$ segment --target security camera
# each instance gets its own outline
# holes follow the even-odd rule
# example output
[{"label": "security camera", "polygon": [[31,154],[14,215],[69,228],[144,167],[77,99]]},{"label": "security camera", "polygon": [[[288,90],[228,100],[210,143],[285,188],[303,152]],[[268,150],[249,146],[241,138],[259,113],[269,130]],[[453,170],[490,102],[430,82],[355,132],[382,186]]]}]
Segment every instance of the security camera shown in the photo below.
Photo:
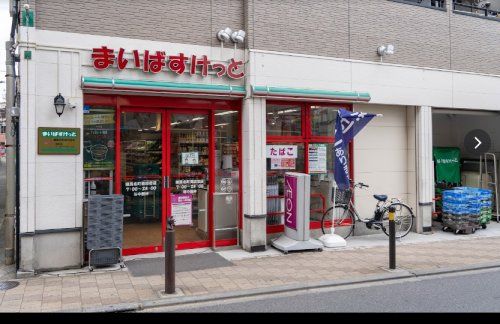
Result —
[{"label": "security camera", "polygon": [[71,108],[69,109],[74,109],[76,108],[76,104],[71,103],[71,100],[68,100],[67,107]]}]

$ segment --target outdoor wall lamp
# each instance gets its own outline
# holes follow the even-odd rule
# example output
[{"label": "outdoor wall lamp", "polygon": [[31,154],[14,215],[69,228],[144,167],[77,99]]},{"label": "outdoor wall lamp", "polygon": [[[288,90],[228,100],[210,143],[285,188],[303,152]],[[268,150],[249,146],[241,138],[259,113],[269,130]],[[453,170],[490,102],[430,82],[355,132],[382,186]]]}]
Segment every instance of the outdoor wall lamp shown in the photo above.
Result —
[{"label": "outdoor wall lamp", "polygon": [[383,56],[387,55],[391,55],[394,54],[394,49],[395,51],[394,45],[390,44],[386,45],[383,45],[378,47],[377,52],[378,55],[382,57]]},{"label": "outdoor wall lamp", "polygon": [[217,37],[220,41],[224,43],[225,42],[229,41],[233,32],[232,32],[231,28],[227,27],[226,28],[221,30],[217,33]]},{"label": "outdoor wall lamp", "polygon": [[56,112],[59,117],[63,114],[65,107],[68,106],[71,108],[75,108],[76,106],[69,104],[71,103],[66,103],[65,98],[59,93],[54,99],[54,107]]},{"label": "outdoor wall lamp", "polygon": [[54,99],[54,104],[55,110],[58,116],[60,117],[63,113],[66,105],[65,98],[59,93]]},{"label": "outdoor wall lamp", "polygon": [[238,44],[242,44],[244,42],[246,33],[242,30],[240,30],[233,32],[231,35],[231,39],[234,43]]},{"label": "outdoor wall lamp", "polygon": [[383,62],[383,57],[387,55],[393,55],[395,51],[394,45],[390,44],[386,45],[383,45],[378,47],[377,50],[377,54],[378,54],[380,58],[380,62]]}]

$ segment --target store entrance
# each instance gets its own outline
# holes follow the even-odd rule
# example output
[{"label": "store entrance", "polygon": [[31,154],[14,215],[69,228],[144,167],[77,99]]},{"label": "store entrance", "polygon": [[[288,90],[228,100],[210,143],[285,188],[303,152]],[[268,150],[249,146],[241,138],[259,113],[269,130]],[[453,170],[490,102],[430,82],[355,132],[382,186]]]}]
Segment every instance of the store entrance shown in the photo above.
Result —
[{"label": "store entrance", "polygon": [[170,161],[169,165],[170,179],[168,202],[169,210],[167,214],[174,218],[176,232],[175,236],[177,247],[191,243],[209,240],[208,204],[209,164],[209,119],[208,113],[185,113],[170,112],[169,117],[169,145]]},{"label": "store entrance", "polygon": [[124,207],[123,250],[140,252],[144,249],[151,251],[160,251],[165,226],[164,207],[166,193],[163,187],[163,178],[167,176],[165,160],[165,149],[164,140],[166,136],[165,115],[160,111],[135,110],[122,110],[120,118],[120,157],[121,191],[124,197]]},{"label": "store entrance", "polygon": [[123,244],[124,254],[130,254],[159,251],[163,250],[162,244],[165,233],[166,217],[173,217],[176,225],[176,248],[209,240],[208,209],[209,155],[209,113],[202,111],[182,113],[175,110],[145,109],[132,108],[134,109],[122,109],[120,121],[120,158],[121,190],[124,197],[124,225]]}]

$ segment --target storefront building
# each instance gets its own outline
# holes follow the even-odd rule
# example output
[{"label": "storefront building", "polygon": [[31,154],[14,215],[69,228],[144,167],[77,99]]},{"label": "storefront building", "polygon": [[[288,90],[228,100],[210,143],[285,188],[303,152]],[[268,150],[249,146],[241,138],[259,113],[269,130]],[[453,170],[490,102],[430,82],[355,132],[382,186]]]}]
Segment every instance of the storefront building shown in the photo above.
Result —
[{"label": "storefront building", "polygon": [[[354,199],[362,216],[369,217],[375,203],[371,195],[381,193],[402,199],[415,209],[417,218],[415,232],[431,232],[434,188],[432,156],[433,110],[497,112],[500,108],[500,65],[491,64],[500,56],[500,21],[464,15],[454,11],[452,1],[441,2],[444,6],[407,5],[413,1],[327,1],[317,6],[298,1],[288,5],[273,1],[134,1],[134,5],[120,1],[88,1],[83,5],[70,1],[29,1],[33,22],[28,19],[18,30],[20,113],[20,162],[19,271],[26,273],[83,266],[85,259],[85,199],[94,194],[123,194],[125,201],[123,243],[123,255],[164,251],[162,245],[168,216],[176,220],[176,249],[241,245],[247,251],[264,250],[271,239],[283,231],[283,174],[290,170],[311,174],[311,230],[318,235],[322,213],[330,206],[333,181],[332,146],[336,111],[340,108],[384,115],[372,121],[350,146],[350,168],[355,180],[370,184],[370,189],[356,192]],[[215,34],[226,27],[245,31],[245,43],[220,43]],[[62,151],[49,145],[68,136],[78,139],[77,151]],[[462,31],[479,27],[486,33],[472,42]],[[394,43],[394,55],[377,56],[377,47]],[[59,94],[66,102],[64,112],[57,111],[54,101]],[[471,52],[486,55],[483,62],[469,60]],[[371,233],[366,229],[356,228],[356,235]],[[430,30],[434,33],[428,42],[423,35]]]}]

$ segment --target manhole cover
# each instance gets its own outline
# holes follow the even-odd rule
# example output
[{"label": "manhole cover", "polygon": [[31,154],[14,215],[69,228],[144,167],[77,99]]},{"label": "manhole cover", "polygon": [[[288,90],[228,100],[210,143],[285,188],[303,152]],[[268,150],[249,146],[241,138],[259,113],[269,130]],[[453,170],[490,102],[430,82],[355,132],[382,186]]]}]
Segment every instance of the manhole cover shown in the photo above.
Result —
[{"label": "manhole cover", "polygon": [[13,281],[2,281],[4,282],[0,282],[0,291],[4,291],[17,287],[19,284],[19,282]]}]

